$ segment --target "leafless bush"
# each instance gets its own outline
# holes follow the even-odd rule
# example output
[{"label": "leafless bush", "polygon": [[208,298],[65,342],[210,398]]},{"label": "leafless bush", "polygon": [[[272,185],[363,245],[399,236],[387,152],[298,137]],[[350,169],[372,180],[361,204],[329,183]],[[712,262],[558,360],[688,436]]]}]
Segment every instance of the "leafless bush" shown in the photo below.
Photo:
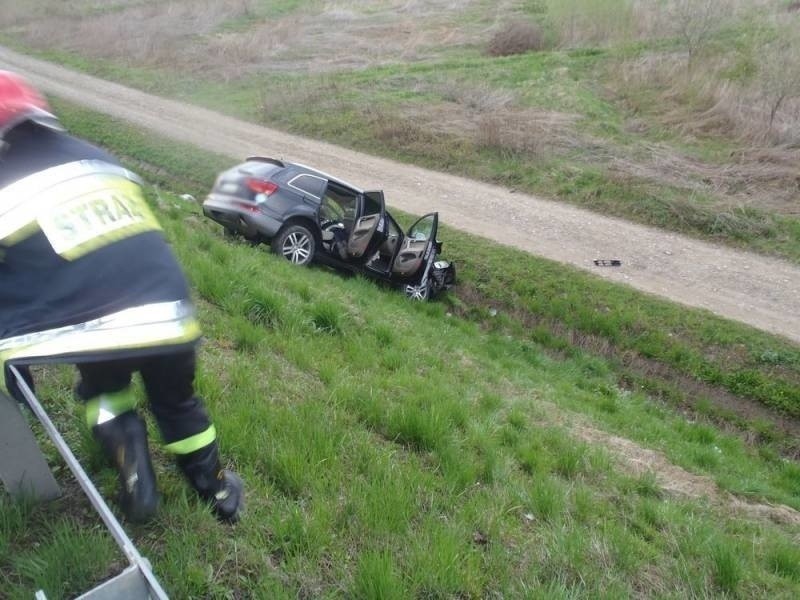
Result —
[{"label": "leafless bush", "polygon": [[712,34],[721,24],[732,8],[732,4],[727,0],[671,0],[669,14],[676,32],[682,40],[688,53],[688,64],[691,69],[695,56],[708,42]]},{"label": "leafless bush", "polygon": [[761,55],[758,80],[766,103],[769,108],[769,130],[773,130],[776,124],[776,119],[781,109],[789,107],[794,99],[800,98],[800,36],[795,29],[785,29],[777,39],[765,47]]},{"label": "leafless bush", "polygon": [[541,29],[537,24],[530,22],[515,22],[507,25],[494,34],[487,47],[487,53],[491,56],[506,56],[520,54],[533,51],[542,51],[546,45],[544,36]]},{"label": "leafless bush", "polygon": [[31,17],[31,9],[23,3],[15,2],[13,4],[9,2],[3,2],[3,6],[0,9],[0,27],[4,27],[13,26],[24,19]]}]

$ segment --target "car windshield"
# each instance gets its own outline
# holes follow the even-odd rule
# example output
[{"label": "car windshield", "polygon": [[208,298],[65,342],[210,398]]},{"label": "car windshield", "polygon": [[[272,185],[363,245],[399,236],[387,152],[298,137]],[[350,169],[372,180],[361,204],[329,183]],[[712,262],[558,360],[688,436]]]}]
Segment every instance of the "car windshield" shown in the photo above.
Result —
[{"label": "car windshield", "polygon": [[430,239],[434,221],[433,215],[422,219],[415,224],[409,231],[408,236],[412,239],[420,241],[425,241]]}]

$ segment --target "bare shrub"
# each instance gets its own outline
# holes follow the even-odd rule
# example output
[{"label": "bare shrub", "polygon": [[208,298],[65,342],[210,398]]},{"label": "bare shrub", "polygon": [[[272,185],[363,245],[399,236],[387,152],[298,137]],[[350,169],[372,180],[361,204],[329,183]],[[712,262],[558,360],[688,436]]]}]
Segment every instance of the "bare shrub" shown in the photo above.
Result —
[{"label": "bare shrub", "polygon": [[688,54],[688,65],[690,69],[697,54],[708,42],[712,34],[721,24],[732,8],[731,3],[726,0],[671,0],[669,14],[678,35],[683,42]]},{"label": "bare shrub", "polygon": [[490,116],[481,118],[478,124],[477,139],[477,143],[478,147],[492,149],[502,148],[504,144],[500,120]]},{"label": "bare shrub", "polygon": [[786,29],[780,33],[776,40],[765,47],[761,55],[758,79],[765,101],[769,109],[769,130],[773,131],[776,124],[776,119],[780,110],[790,105],[794,99],[800,98],[800,36],[795,29]]},{"label": "bare shrub", "polygon": [[507,25],[494,34],[487,47],[487,53],[491,56],[506,56],[520,54],[533,51],[542,51],[546,46],[544,36],[540,27],[533,22],[515,22]]},{"label": "bare shrub", "polygon": [[32,16],[32,11],[30,7],[24,3],[14,2],[13,4],[4,2],[1,10],[0,11],[0,27],[4,27],[13,26],[22,21]]}]

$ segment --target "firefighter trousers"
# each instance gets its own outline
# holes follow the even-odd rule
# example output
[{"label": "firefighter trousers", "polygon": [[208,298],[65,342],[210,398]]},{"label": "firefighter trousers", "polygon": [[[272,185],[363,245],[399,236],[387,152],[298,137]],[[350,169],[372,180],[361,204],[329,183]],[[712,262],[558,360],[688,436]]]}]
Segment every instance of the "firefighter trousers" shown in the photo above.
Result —
[{"label": "firefighter trousers", "polygon": [[139,371],[143,381],[150,409],[161,433],[166,450],[178,455],[187,455],[208,446],[215,441],[216,435],[202,401],[194,392],[195,350],[191,349],[173,353],[143,357],[85,363],[77,365],[81,379],[76,389],[77,396],[88,403],[104,397],[112,397],[116,394],[127,393],[134,373]]}]

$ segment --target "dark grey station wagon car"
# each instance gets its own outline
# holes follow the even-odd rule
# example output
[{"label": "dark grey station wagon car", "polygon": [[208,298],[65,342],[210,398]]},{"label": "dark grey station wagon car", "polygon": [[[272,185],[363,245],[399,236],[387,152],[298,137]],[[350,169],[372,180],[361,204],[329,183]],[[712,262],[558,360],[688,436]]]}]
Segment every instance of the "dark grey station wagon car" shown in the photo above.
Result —
[{"label": "dark grey station wagon car", "polygon": [[204,214],[223,226],[229,235],[241,235],[252,242],[269,242],[274,252],[299,265],[307,265],[314,261],[373,277],[400,286],[411,299],[427,300],[455,283],[455,265],[438,257],[443,245],[437,239],[438,213],[431,213],[422,217],[404,233],[395,220],[386,210],[383,191],[365,191],[322,172],[303,165],[262,157],[250,157],[243,163],[220,174],[203,205]]}]

